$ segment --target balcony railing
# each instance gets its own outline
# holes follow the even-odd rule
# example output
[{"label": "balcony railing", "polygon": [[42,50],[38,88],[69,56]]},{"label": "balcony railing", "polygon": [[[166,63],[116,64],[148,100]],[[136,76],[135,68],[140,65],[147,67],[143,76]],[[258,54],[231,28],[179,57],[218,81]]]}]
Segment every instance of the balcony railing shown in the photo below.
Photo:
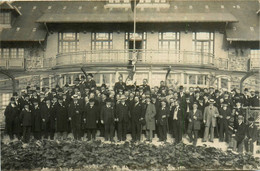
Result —
[{"label": "balcony railing", "polygon": [[0,68],[5,69],[12,69],[17,70],[15,69],[22,70],[24,69],[24,58],[0,58]]},{"label": "balcony railing", "polygon": [[[56,65],[57,67],[69,65],[86,64],[103,64],[107,65],[112,64],[125,64],[135,56],[136,56],[139,64],[154,64],[152,65],[161,64],[176,64],[185,65],[217,67],[219,66],[227,68],[227,61],[223,60],[219,61],[215,59],[213,54],[207,53],[194,52],[186,51],[179,51],[157,50],[137,50],[135,53],[131,50],[106,50],[98,51],[92,50],[94,51],[83,51],[77,52],[61,53],[57,55],[56,60]],[[47,63],[50,61],[46,62]]]}]

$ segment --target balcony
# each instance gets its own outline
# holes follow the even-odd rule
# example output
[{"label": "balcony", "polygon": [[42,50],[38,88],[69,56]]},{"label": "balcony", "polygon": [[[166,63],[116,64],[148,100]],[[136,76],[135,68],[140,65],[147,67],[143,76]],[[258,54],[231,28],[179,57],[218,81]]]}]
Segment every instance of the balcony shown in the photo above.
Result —
[{"label": "balcony", "polygon": [[97,50],[99,51],[84,51],[76,52],[62,53],[58,54],[55,60],[51,59],[46,59],[44,63],[46,67],[48,65],[54,64],[53,68],[67,67],[73,65],[94,65],[92,66],[99,65],[109,66],[122,65],[127,65],[129,60],[133,59],[135,55],[138,61],[137,65],[141,66],[152,65],[154,66],[159,65],[167,65],[165,66],[174,65],[178,66],[199,67],[216,68],[220,67],[224,69],[228,69],[228,64],[227,59],[215,59],[213,54],[196,52],[182,51],[155,50],[138,50],[134,53],[133,50],[101,50],[103,51]]},{"label": "balcony", "polygon": [[0,67],[1,69],[12,70],[24,70],[24,58],[1,58],[0,61]]}]

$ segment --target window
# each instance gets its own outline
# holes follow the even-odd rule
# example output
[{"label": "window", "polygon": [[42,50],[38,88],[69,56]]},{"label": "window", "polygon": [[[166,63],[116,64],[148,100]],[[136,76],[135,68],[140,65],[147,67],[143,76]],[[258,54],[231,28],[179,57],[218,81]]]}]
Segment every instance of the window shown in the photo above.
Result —
[{"label": "window", "polygon": [[207,85],[207,76],[205,75],[187,74],[184,74],[184,84],[195,85]]},{"label": "window", "polygon": [[5,107],[9,104],[10,100],[12,94],[8,93],[3,93],[2,96],[2,106]]},{"label": "window", "polygon": [[160,32],[159,35],[159,49],[164,50],[179,50],[180,40],[179,36],[179,32]]},{"label": "window", "polygon": [[24,49],[22,48],[2,48],[0,52],[0,56],[3,58],[24,58]]},{"label": "window", "polygon": [[135,36],[134,33],[132,33],[126,32],[125,35],[125,49],[133,49],[134,44],[133,46],[134,38],[135,40],[135,49],[146,49],[146,41],[147,37],[146,32],[140,33],[135,33]]},{"label": "window", "polygon": [[195,51],[205,53],[209,53],[214,54],[214,33],[208,32],[193,32],[193,51]]},{"label": "window", "polygon": [[251,58],[260,58],[260,50],[258,49],[251,49],[250,52]]},{"label": "window", "polygon": [[92,33],[92,50],[101,50],[112,49],[113,45],[112,40],[113,40],[112,33]]},{"label": "window", "polygon": [[74,52],[78,50],[79,44],[79,33],[59,33],[59,53]]},{"label": "window", "polygon": [[0,24],[10,24],[11,22],[11,13],[9,12],[1,12],[0,15]]}]

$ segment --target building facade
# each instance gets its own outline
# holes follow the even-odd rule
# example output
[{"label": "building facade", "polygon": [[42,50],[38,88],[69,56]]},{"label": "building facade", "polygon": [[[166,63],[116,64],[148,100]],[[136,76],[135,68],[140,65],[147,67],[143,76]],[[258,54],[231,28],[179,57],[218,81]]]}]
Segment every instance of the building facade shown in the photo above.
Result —
[{"label": "building facade", "polygon": [[[260,50],[259,45],[260,38],[259,33],[259,1],[253,0],[238,1],[234,0],[203,0],[199,1],[191,0],[184,1],[180,0],[173,1],[163,0],[139,0],[136,9],[136,18],[134,18],[133,7],[133,1],[127,0],[111,0],[107,1],[66,1],[62,2],[40,1],[22,2],[24,1],[6,2],[1,3],[0,24],[1,35],[0,62],[0,89],[0,105],[5,106],[14,90],[19,91],[29,85],[48,86],[53,87],[57,84],[62,85],[66,84],[73,85],[73,80],[83,74],[82,69],[93,74],[98,86],[105,83],[112,87],[120,74],[125,80],[129,73],[129,62],[135,55],[137,58],[135,79],[138,85],[142,83],[143,78],[147,78],[151,86],[159,85],[160,81],[164,80],[168,69],[172,68],[167,80],[168,86],[174,87],[182,85],[186,88],[199,86],[204,87],[214,86],[216,88],[224,88],[230,91],[233,88],[240,88],[241,79],[250,76],[241,85],[253,89],[259,89]],[[134,34],[134,21],[136,21],[136,33]]]}]

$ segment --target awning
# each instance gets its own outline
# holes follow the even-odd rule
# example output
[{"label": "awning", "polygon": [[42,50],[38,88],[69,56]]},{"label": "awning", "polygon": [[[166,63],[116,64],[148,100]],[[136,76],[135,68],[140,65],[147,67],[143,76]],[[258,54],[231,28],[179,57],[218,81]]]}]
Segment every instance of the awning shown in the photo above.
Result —
[{"label": "awning", "polygon": [[[137,14],[136,21],[139,22],[195,22],[238,22],[238,21],[232,14],[228,13],[169,13],[158,13],[154,14],[148,13],[139,13],[141,14]],[[120,14],[120,15],[116,13],[98,14],[94,14],[88,13],[84,14],[80,13],[81,14],[60,14],[46,13],[41,16],[37,21],[37,22],[44,23],[72,23],[95,22],[133,22],[134,18],[133,19],[133,14],[129,13],[125,13]]]}]

